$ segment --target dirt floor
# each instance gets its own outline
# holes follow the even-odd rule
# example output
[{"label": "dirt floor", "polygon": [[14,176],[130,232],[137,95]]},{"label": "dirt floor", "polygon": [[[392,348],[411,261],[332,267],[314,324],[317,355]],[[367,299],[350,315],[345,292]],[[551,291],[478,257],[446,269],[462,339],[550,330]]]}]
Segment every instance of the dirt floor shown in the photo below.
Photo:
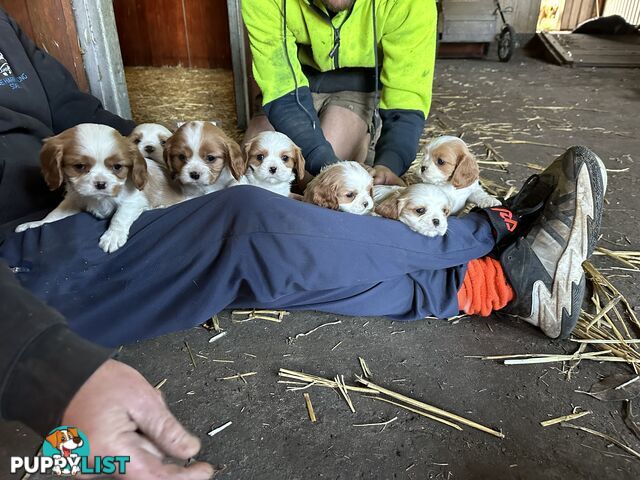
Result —
[{"label": "dirt floor", "polygon": [[[312,312],[290,314],[281,324],[260,320],[234,323],[228,311],[219,315],[226,337],[209,344],[211,334],[200,327],[122,348],[117,358],[139,369],[153,385],[166,378],[162,389],[170,406],[180,420],[203,440],[200,459],[227,466],[219,479],[296,479],[319,478],[352,479],[545,479],[640,479],[640,459],[588,433],[557,426],[542,428],[538,422],[571,413],[576,406],[594,412],[572,423],[604,432],[640,452],[640,440],[629,431],[622,420],[622,402],[603,402],[575,391],[588,389],[602,377],[615,373],[632,373],[628,365],[582,361],[569,380],[561,363],[513,366],[467,356],[526,353],[574,353],[577,343],[549,340],[534,328],[515,320],[467,318],[450,321],[393,322],[382,318],[352,318]],[[640,70],[570,69],[547,64],[518,54],[509,64],[499,63],[492,58],[474,61],[450,60],[438,62],[429,134],[443,131],[462,133],[469,143],[487,142],[510,163],[508,171],[484,169],[483,176],[501,185],[518,185],[539,166],[545,166],[566,147],[579,143],[592,147],[611,170],[601,245],[616,249],[640,250],[637,197],[640,167]],[[352,393],[356,414],[334,390],[315,386],[303,391],[309,393],[319,421],[310,423],[302,391],[289,392],[276,375],[281,367],[331,378],[341,373],[349,383],[361,372],[357,357],[365,358],[376,383],[502,431],[504,440],[466,427],[461,432],[404,410]],[[594,261],[634,306],[639,304],[638,273],[619,269],[619,264],[600,258]],[[2,447],[12,444],[12,453],[37,451],[37,440],[20,427],[2,426]],[[230,420],[234,424],[212,438],[206,433]],[[243,380],[222,378],[246,372],[257,372]],[[386,426],[354,426],[395,419]],[[479,144],[474,151],[484,155],[486,148]],[[305,336],[295,336],[333,322]],[[194,366],[186,346],[194,353]],[[9,464],[0,456],[2,469]]]}]

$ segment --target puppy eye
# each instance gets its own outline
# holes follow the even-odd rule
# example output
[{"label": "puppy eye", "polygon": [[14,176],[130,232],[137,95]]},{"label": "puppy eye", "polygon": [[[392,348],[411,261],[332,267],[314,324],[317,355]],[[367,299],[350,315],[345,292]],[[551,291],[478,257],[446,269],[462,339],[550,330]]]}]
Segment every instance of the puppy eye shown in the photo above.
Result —
[{"label": "puppy eye", "polygon": [[443,208],[443,213],[447,216],[448,216],[450,212],[448,208]]},{"label": "puppy eye", "polygon": [[73,167],[75,169],[78,171],[83,171],[85,167],[85,165],[83,164],[74,164]]},{"label": "puppy eye", "polygon": [[161,146],[165,146],[166,142],[165,140],[161,140],[160,143]]},{"label": "puppy eye", "polygon": [[264,159],[264,155],[262,154],[258,154],[257,156],[256,154],[256,159],[259,161],[263,161]]},{"label": "puppy eye", "polygon": [[283,159],[281,160],[285,162],[289,160],[289,156],[288,155],[284,155],[280,158]]},{"label": "puppy eye", "polygon": [[348,198],[353,198],[355,197],[355,193],[353,192],[349,192],[344,195]]},{"label": "puppy eye", "polygon": [[437,160],[437,164],[441,166],[445,164],[444,160],[442,158],[438,158]]},{"label": "puppy eye", "polygon": [[424,173],[427,169],[426,166],[421,166],[420,171],[422,172],[420,173]]},{"label": "puppy eye", "polygon": [[138,139],[134,140],[134,142],[136,145],[141,143],[141,139],[140,138],[136,138]]},{"label": "puppy eye", "polygon": [[208,155],[207,154],[206,159],[208,162],[212,162],[216,160],[216,157],[213,155]]},{"label": "puppy eye", "polygon": [[183,154],[179,154],[178,157],[179,160],[182,161],[186,161],[186,156]]},{"label": "puppy eye", "polygon": [[117,172],[121,170],[122,169],[122,165],[118,163],[117,163],[112,166],[112,169]]},{"label": "puppy eye", "polygon": [[415,212],[419,215],[424,215],[426,213],[426,209],[424,207],[420,207],[420,208],[415,209]]}]

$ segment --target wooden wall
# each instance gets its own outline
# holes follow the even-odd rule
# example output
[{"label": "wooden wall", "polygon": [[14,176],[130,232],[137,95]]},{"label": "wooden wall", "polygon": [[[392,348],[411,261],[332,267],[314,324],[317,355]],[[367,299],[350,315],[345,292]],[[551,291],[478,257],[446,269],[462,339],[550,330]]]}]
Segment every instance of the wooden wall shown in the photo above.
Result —
[{"label": "wooden wall", "polygon": [[0,0],[0,4],[18,23],[27,35],[36,42],[38,46],[52,55],[70,70],[79,86],[84,92],[89,90],[80,48],[78,42],[76,26],[71,4],[71,0]]},{"label": "wooden wall", "polygon": [[231,58],[227,9],[226,0],[113,0],[124,65],[129,66],[151,66],[182,65],[186,67],[213,68],[231,68]]},{"label": "wooden wall", "polygon": [[573,30],[578,25],[586,20],[595,17],[596,7],[596,0],[565,0],[564,4],[564,8],[561,19],[561,30]]}]

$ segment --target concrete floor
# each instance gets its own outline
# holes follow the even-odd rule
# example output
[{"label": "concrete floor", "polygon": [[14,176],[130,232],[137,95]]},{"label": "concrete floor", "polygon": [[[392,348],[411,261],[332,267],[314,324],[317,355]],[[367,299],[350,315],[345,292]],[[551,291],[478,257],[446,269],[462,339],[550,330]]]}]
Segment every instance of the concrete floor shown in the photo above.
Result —
[{"label": "concrete floor", "polygon": [[[437,479],[577,479],[600,478],[635,479],[640,477],[640,461],[599,438],[557,426],[542,428],[538,422],[569,413],[577,405],[594,413],[574,422],[612,435],[639,451],[640,444],[621,422],[621,402],[604,403],[574,391],[586,390],[602,376],[628,371],[627,366],[583,362],[568,381],[560,364],[512,366],[465,357],[472,355],[531,353],[568,353],[577,350],[574,342],[549,340],[532,327],[513,320],[467,318],[454,322],[428,320],[404,324],[379,318],[349,318],[313,312],[291,314],[280,324],[262,321],[233,323],[227,311],[219,316],[228,336],[210,345],[210,334],[200,327],[122,348],[117,358],[139,369],[152,384],[168,379],[162,389],[173,412],[202,439],[203,449],[199,459],[227,466],[219,478],[238,479],[376,478]],[[507,65],[490,58],[480,61],[447,60],[438,62],[431,124],[458,134],[463,129],[469,144],[484,136],[509,162],[547,165],[565,147],[575,144],[590,145],[611,169],[630,169],[622,173],[610,173],[608,203],[604,216],[603,245],[640,251],[637,195],[640,170],[640,70],[566,69],[518,55]],[[342,373],[350,381],[359,372],[358,356],[365,358],[377,383],[503,431],[504,440],[467,428],[460,432],[387,404],[352,394],[356,411],[353,415],[336,392],[318,387],[308,388],[319,421],[310,423],[301,392],[287,392],[276,376],[281,367],[329,377]],[[0,427],[1,453],[36,450],[37,440],[13,424]],[[603,269],[634,306],[638,305],[637,274]],[[502,184],[514,179],[516,186],[535,170],[512,164],[507,172],[484,170],[483,176]],[[216,437],[207,437],[207,431],[230,420],[234,424]],[[399,417],[385,428],[352,426],[356,424],[380,422]],[[217,379],[245,372],[258,372],[244,381]],[[292,341],[287,339],[338,319],[341,323],[325,327]],[[197,356],[194,368],[185,346],[185,340]],[[500,143],[514,139],[551,145]],[[510,134],[489,124],[507,122]],[[0,455],[0,479],[8,463]],[[595,263],[604,269],[613,265],[603,259]],[[540,106],[573,108],[539,109]]]}]

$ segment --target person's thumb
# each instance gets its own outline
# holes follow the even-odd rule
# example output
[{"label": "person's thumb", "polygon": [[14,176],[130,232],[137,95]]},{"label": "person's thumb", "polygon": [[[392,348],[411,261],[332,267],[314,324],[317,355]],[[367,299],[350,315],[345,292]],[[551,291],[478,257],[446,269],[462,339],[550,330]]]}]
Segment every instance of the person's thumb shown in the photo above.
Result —
[{"label": "person's thumb", "polygon": [[[176,458],[187,459],[196,455],[200,449],[200,442],[198,438],[190,434],[169,411],[161,396],[155,396],[155,398],[149,398],[148,401],[142,402],[144,405],[130,412],[134,421],[138,426],[141,432],[152,442],[168,455]],[[156,394],[155,390],[152,394]]]}]

